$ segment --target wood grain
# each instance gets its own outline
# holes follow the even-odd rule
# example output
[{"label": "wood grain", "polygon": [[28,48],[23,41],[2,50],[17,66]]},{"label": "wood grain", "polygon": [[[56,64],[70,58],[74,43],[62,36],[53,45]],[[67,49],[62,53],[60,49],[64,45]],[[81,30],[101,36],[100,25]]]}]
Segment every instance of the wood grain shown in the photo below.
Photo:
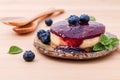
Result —
[{"label": "wood grain", "polygon": [[[35,37],[37,31],[41,28],[49,29],[45,25],[43,21],[39,26],[39,28],[34,32],[30,34],[26,35],[19,35],[12,31],[13,26],[8,26],[1,23],[0,24],[0,52],[1,50],[0,57],[0,80],[89,80],[120,80],[120,49],[119,49],[111,55],[104,58],[94,60],[86,61],[76,61],[56,59],[50,58],[40,54],[37,52],[33,45],[33,41]],[[120,38],[120,22],[119,24],[120,18],[120,0],[70,0],[0,0],[0,17],[30,17],[43,11],[52,8],[61,8],[66,10],[66,13],[57,17],[51,17],[54,21],[54,23],[58,21],[63,20],[69,16],[70,14],[74,14],[79,15],[83,13],[87,13],[87,14],[95,16],[97,20],[97,22],[100,22],[106,25],[106,31],[111,32],[115,34]],[[16,45],[20,47],[25,51],[26,50],[31,50],[35,53],[36,57],[34,61],[29,63],[24,61],[22,58],[23,53],[15,55],[12,55],[8,54],[8,50],[11,45]]]}]

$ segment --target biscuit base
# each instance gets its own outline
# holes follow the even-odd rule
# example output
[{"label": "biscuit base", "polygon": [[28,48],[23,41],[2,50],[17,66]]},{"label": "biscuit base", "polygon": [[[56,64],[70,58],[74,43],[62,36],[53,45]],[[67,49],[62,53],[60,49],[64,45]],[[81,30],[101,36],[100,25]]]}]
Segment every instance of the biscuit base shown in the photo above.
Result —
[{"label": "biscuit base", "polygon": [[118,49],[118,45],[114,47],[112,51],[106,49],[101,51],[93,52],[89,52],[83,53],[79,52],[81,53],[74,53],[61,51],[57,51],[49,45],[44,44],[36,37],[34,40],[34,44],[35,48],[39,51],[39,53],[52,57],[60,58],[65,59],[81,60],[85,60],[98,58],[103,57],[110,54],[114,51]]}]

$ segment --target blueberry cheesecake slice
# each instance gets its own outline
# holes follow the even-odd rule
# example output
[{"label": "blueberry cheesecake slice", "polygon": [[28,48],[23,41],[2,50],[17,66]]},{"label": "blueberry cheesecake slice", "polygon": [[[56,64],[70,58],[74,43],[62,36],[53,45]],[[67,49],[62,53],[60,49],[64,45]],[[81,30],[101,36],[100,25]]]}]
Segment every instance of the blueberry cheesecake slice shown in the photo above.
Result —
[{"label": "blueberry cheesecake slice", "polygon": [[[60,21],[56,23],[52,24],[54,22],[50,19],[45,21],[45,23],[49,26],[50,26],[50,30],[44,31],[46,30],[39,30],[37,34],[37,38],[35,38],[34,43],[35,48],[41,53],[49,56],[54,57],[68,59],[83,60],[88,59],[92,59],[101,57],[107,55],[116,50],[117,50],[119,43],[119,39],[114,35],[110,33],[106,33],[105,30],[105,25],[92,20],[95,20],[95,18],[92,18],[92,17],[85,14],[83,14],[79,17],[75,15],[71,15],[67,20]],[[50,25],[48,25],[49,22]]]}]

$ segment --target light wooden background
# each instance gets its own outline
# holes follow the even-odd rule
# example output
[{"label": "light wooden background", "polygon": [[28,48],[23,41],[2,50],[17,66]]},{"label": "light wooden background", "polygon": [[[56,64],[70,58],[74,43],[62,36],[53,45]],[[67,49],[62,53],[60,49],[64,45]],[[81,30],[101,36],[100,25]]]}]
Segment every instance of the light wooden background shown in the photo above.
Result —
[{"label": "light wooden background", "polygon": [[[0,24],[0,75],[0,80],[120,80],[120,50],[118,50],[111,55],[101,59],[86,61],[76,61],[62,60],[49,58],[39,54],[33,46],[33,40],[36,34],[37,30],[39,30],[42,26],[42,28],[46,25],[42,22],[39,27],[36,31],[30,34],[26,35],[18,35],[14,32],[12,30],[13,26],[8,26],[1,23]],[[70,14],[74,14],[79,15],[83,13],[84,13],[95,16],[97,20],[97,22],[100,22],[106,25],[106,31],[116,34],[120,39],[120,0],[0,0],[0,17],[18,17],[22,16],[23,17],[27,17],[32,16],[49,9],[52,8],[61,8],[66,10],[66,13],[57,17],[53,18],[54,22],[58,21],[63,20],[69,16]],[[12,45],[16,45],[20,47],[25,51],[26,50],[31,50],[35,53],[36,57],[34,61],[32,62],[25,62],[22,57],[23,53],[15,55],[11,55],[7,53],[9,48]]]}]

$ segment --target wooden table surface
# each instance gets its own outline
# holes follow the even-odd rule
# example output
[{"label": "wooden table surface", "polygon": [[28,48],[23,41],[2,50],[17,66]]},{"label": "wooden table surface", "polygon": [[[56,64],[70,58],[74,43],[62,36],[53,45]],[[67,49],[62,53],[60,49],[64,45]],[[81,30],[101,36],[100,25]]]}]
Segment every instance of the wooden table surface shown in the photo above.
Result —
[{"label": "wooden table surface", "polygon": [[[1,23],[0,24],[0,75],[0,80],[120,80],[120,49],[119,49],[111,55],[100,59],[95,60],[83,61],[74,61],[55,59],[47,57],[38,53],[34,47],[33,44],[33,40],[35,36],[37,31],[41,28],[45,28],[45,25],[43,21],[39,26],[39,28],[34,32],[30,34],[24,35],[19,35],[12,31],[13,26],[8,26]],[[54,23],[58,21],[63,20],[66,18],[71,14],[79,15],[83,13],[84,13],[95,16],[97,20],[97,22],[101,22],[102,23],[106,26],[106,31],[111,32],[117,35],[120,39],[120,0],[0,0],[0,17],[27,17],[35,15],[50,8],[58,8],[65,9],[65,13],[57,17],[52,18],[54,21]],[[8,54],[8,50],[11,45],[16,45],[20,47],[25,51],[26,50],[32,50],[35,54],[36,56],[34,61],[32,62],[25,62],[22,57],[23,53],[14,55]]]}]

